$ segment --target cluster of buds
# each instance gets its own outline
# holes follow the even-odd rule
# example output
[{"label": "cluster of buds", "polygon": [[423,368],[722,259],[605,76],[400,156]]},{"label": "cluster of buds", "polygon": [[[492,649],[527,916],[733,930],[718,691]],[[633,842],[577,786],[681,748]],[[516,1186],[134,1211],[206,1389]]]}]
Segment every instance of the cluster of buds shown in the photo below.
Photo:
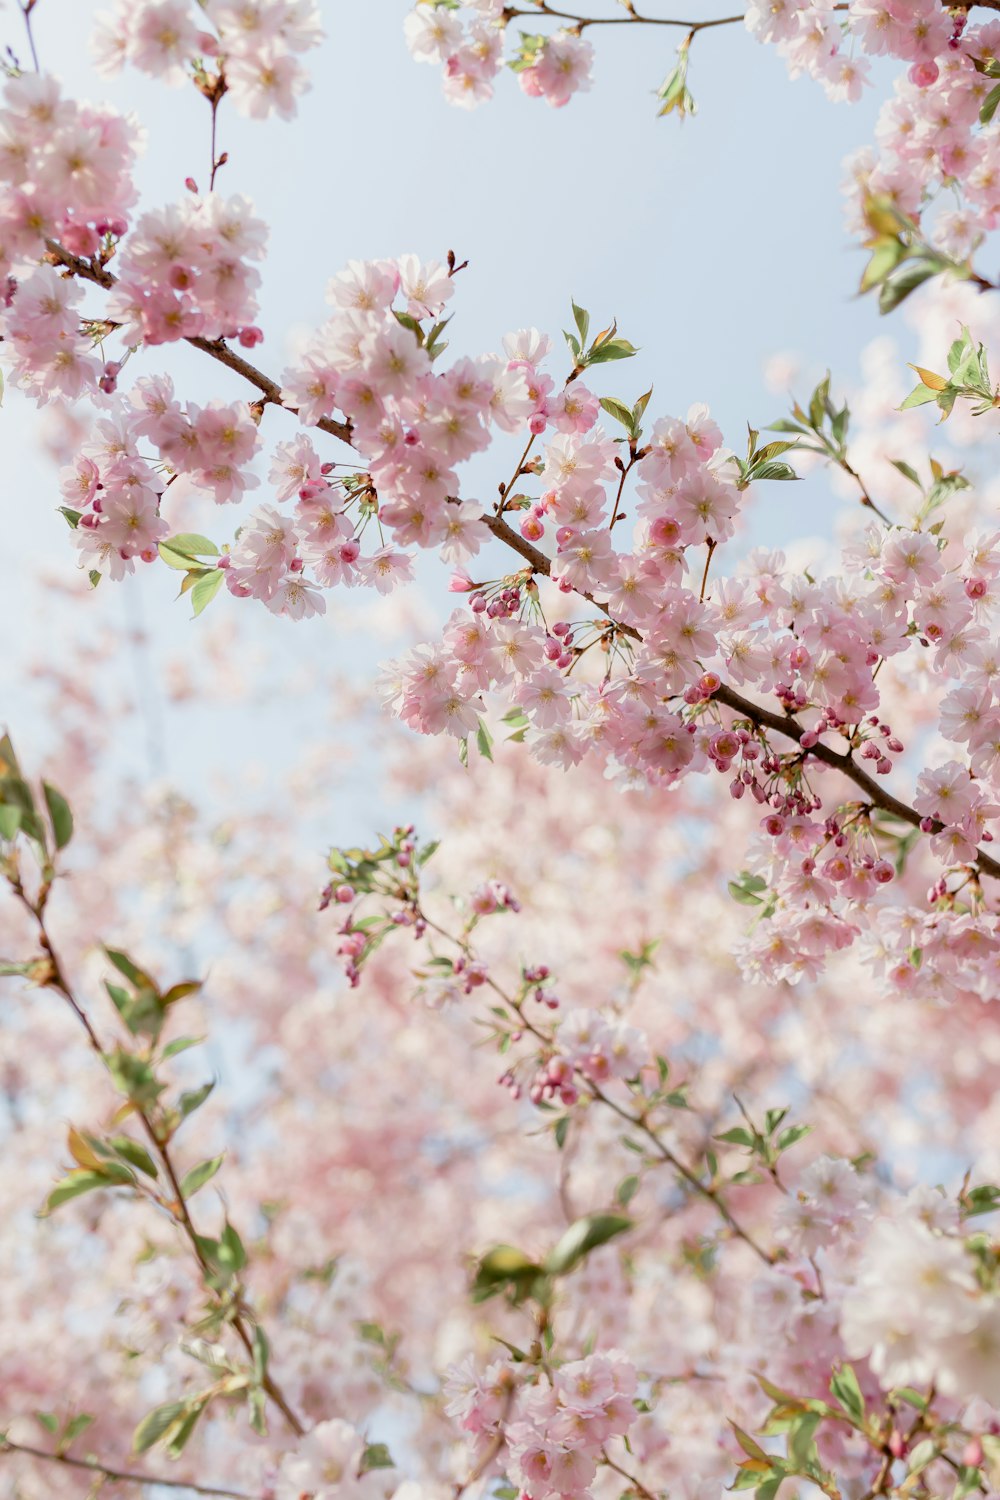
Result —
[{"label": "cluster of buds", "polygon": [[560,669],[565,669],[571,665],[576,655],[573,649],[574,637],[572,627],[568,622],[560,621],[552,626],[543,648],[546,659]]},{"label": "cluster of buds", "polygon": [[715,672],[705,672],[697,683],[689,685],[684,692],[684,701],[692,707],[711,700],[721,686],[721,678]]},{"label": "cluster of buds", "polygon": [[488,965],[481,961],[461,956],[454,961],[453,970],[455,977],[461,981],[464,994],[469,995],[475,989],[486,983],[489,977]]},{"label": "cluster of buds", "polygon": [[543,988],[544,982],[550,975],[550,970],[546,964],[523,967],[522,974],[523,980],[526,986],[532,987],[530,992],[536,1002],[544,1005],[551,1010],[558,1010],[560,1002],[557,996]]},{"label": "cluster of buds", "polygon": [[532,1083],[529,1093],[529,1098],[533,1104],[538,1105],[557,1098],[564,1106],[569,1107],[576,1103],[579,1097],[579,1090],[574,1079],[574,1066],[567,1057],[554,1055],[539,1070]]},{"label": "cluster of buds", "polygon": [[877,715],[869,715],[865,722],[872,732],[865,740],[861,750],[862,759],[875,761],[875,772],[880,775],[889,775],[892,769],[891,756],[901,754],[904,749],[903,743],[893,734],[891,726],[879,720]]},{"label": "cluster of buds", "polygon": [[812,874],[824,850],[830,850],[818,869],[821,876],[842,886],[859,879],[866,889],[869,877],[879,884],[887,884],[895,878],[895,869],[890,861],[880,856],[874,846],[867,816],[858,816],[855,812],[848,821],[835,813],[824,821],[825,840],[814,852],[814,857],[803,861],[802,868],[804,874]]},{"label": "cluster of buds", "polygon": [[520,613],[523,602],[520,583],[502,585],[491,594],[486,587],[482,586],[470,596],[470,607],[476,613],[485,613],[489,619],[503,619],[517,617]]}]

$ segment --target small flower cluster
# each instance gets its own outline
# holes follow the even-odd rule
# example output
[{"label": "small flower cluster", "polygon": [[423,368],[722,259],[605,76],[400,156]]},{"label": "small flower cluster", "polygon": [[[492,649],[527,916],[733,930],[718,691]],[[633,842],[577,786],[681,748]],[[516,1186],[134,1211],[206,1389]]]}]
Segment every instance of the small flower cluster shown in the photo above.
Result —
[{"label": "small flower cluster", "polygon": [[25,73],[6,79],[0,111],[0,285],[20,263],[43,257],[48,239],[58,240],[75,254],[89,256],[124,233],[137,194],[131,176],[139,132],[137,123],[104,106],[95,107],[64,98],[58,82],[49,76]]},{"label": "small flower cluster", "polygon": [[983,1288],[977,1275],[977,1263],[964,1242],[953,1206],[936,1194],[923,1194],[908,1212],[876,1219],[861,1243],[852,1284],[842,1300],[841,1329],[848,1356],[867,1359],[884,1387],[933,1385],[946,1396],[980,1397],[994,1405],[1000,1404],[1000,1296]]},{"label": "small flower cluster", "polygon": [[[415,61],[442,65],[444,95],[451,103],[470,109],[494,96],[493,82],[503,64],[503,36],[507,23],[502,0],[468,0],[464,8],[473,13],[467,29],[455,9],[441,4],[439,0],[419,0],[404,22],[406,41]],[[522,34],[522,49],[511,61],[524,93],[558,107],[566,104],[575,93],[589,89],[594,52],[591,44],[578,34],[564,27],[547,36]]]},{"label": "small flower cluster", "polygon": [[383,1500],[395,1489],[395,1480],[387,1482],[385,1471],[364,1468],[366,1443],[363,1437],[351,1424],[340,1419],[331,1419],[320,1423],[307,1432],[294,1452],[285,1455],[279,1466],[273,1488],[274,1500]]},{"label": "small flower cluster", "polygon": [[498,1361],[479,1372],[471,1357],[448,1372],[446,1410],[474,1440],[478,1450],[487,1450],[490,1440],[501,1434],[506,1441],[505,1467],[527,1500],[584,1495],[593,1481],[609,1440],[626,1435],[636,1418],[634,1403],[638,1382],[634,1364],[618,1350],[607,1350],[564,1364],[553,1373],[551,1384],[518,1384],[514,1367]]},{"label": "small flower cluster", "polygon": [[212,339],[237,337],[245,347],[252,347],[263,337],[253,323],[257,309],[255,294],[261,275],[249,262],[263,259],[267,231],[246,198],[209,193],[203,197],[191,196],[177,204],[142,215],[128,237],[120,259],[121,277],[108,303],[108,315],[120,325],[125,342],[155,344],[196,336]]},{"label": "small flower cluster", "polygon": [[[213,401],[202,407],[190,402],[181,407],[169,377],[143,377],[135,385],[130,401],[96,423],[75,464],[61,471],[60,488],[70,508],[82,567],[118,579],[133,571],[135,557],[152,562],[169,529],[160,513],[160,502],[168,484],[165,475],[184,475],[189,483],[211,494],[217,504],[239,501],[246,490],[260,482],[246,467],[258,444],[258,433],[247,403]],[[148,439],[158,448],[158,461],[150,461],[139,453],[142,439]]]},{"label": "small flower cluster", "polygon": [[207,66],[215,68],[240,113],[259,120],[274,114],[288,120],[294,115],[297,99],[310,85],[298,55],[318,45],[323,36],[317,0],[206,0],[194,11],[188,0],[117,0],[113,11],[100,17],[92,40],[92,52],[97,69],[108,77],[127,64],[176,86],[192,78],[204,88],[208,82]]}]

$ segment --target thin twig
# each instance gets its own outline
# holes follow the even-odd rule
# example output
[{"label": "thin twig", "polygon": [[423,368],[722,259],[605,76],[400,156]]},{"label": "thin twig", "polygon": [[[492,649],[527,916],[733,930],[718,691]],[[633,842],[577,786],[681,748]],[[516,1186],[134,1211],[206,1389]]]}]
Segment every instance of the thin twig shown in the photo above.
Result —
[{"label": "thin twig", "polygon": [[602,1458],[605,1465],[617,1473],[627,1481],[631,1489],[646,1500],[656,1500],[655,1495],[638,1479],[610,1458],[606,1450],[602,1450]]},{"label": "thin twig", "polygon": [[[107,1069],[108,1060],[90,1020],[77,1000],[67,979],[48,932],[42,903],[32,904],[19,882],[12,882],[15,895],[34,918],[40,942],[51,968],[44,985],[61,995],[85,1030],[89,1044]],[[176,1200],[173,1209],[174,1221],[183,1231],[190,1244],[203,1275],[207,1277],[211,1272],[189,1212],[168,1147],[159,1138],[152,1119],[141,1106],[134,1104],[135,1114],[162,1163]],[[289,1404],[282,1391],[268,1372],[260,1383],[298,1437],[304,1433],[306,1427]],[[231,1319],[233,1329],[249,1358],[254,1358],[253,1339],[241,1312],[237,1308]]]},{"label": "thin twig", "polygon": [[65,1454],[51,1453],[5,1438],[0,1438],[0,1455],[8,1453],[21,1453],[36,1459],[95,1474],[114,1482],[129,1483],[193,1491],[202,1495],[217,1497],[226,1497],[230,1500],[255,1500],[245,1492],[217,1486],[202,1485],[194,1481],[117,1469],[97,1460],[71,1457]]},{"label": "thin twig", "polygon": [[36,74],[41,72],[40,65],[33,34],[31,14],[38,0],[21,0],[20,8],[24,19],[28,41]]}]

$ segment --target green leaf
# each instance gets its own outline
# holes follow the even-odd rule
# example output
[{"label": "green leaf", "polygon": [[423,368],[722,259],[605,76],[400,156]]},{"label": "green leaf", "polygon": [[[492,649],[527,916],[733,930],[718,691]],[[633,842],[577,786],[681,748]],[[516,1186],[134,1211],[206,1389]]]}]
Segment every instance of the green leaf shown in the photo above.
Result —
[{"label": "green leaf", "polygon": [[161,559],[174,569],[186,571],[193,567],[197,567],[200,557],[219,557],[219,549],[210,539],[199,534],[183,533],[159,542],[158,549]]},{"label": "green leaf", "polygon": [[199,1044],[204,1041],[204,1037],[181,1037],[168,1044],[163,1050],[162,1057],[166,1060],[183,1052]]},{"label": "green leaf", "polygon": [[387,1445],[383,1443],[369,1443],[365,1448],[361,1459],[360,1472],[364,1474],[373,1470],[394,1468],[395,1464]]},{"label": "green leaf", "polygon": [[138,1453],[145,1452],[161,1439],[178,1420],[183,1418],[188,1408],[186,1402],[170,1402],[155,1408],[138,1424],[133,1436],[133,1452]]},{"label": "green leaf", "polygon": [[59,506],[58,510],[66,520],[71,529],[77,529],[82,512],[67,506]]},{"label": "green leaf", "polygon": [[215,1080],[211,1080],[197,1089],[183,1092],[178,1099],[177,1107],[182,1120],[194,1113],[207,1099],[215,1087]]},{"label": "green leaf", "polygon": [[562,1236],[544,1262],[544,1270],[551,1275],[565,1275],[582,1261],[587,1254],[632,1228],[633,1222],[631,1218],[622,1215],[606,1214],[592,1214],[577,1220]]},{"label": "green leaf", "polygon": [[73,832],[73,817],[68,803],[59,791],[44,780],[42,786],[55,840],[56,848],[61,850],[69,843]]},{"label": "green leaf", "polygon": [[409,313],[393,309],[393,314],[400,325],[414,333],[418,343],[422,346],[424,341],[424,334],[421,325],[418,320]]},{"label": "green leaf", "polygon": [[939,1448],[937,1442],[931,1437],[917,1444],[910,1452],[907,1459],[907,1475],[914,1475],[921,1472],[938,1456]]},{"label": "green leaf", "polygon": [[563,1116],[555,1122],[554,1133],[556,1143],[558,1150],[564,1147],[567,1136],[569,1124],[569,1116]]},{"label": "green leaf", "polygon": [[190,1198],[218,1172],[224,1159],[225,1152],[214,1158],[204,1161],[186,1173],[180,1184],[182,1196],[186,1199]]},{"label": "green leaf", "polygon": [[205,1401],[199,1401],[187,1410],[187,1414],[182,1421],[178,1423],[168,1435],[166,1450],[168,1457],[172,1459],[178,1458],[189,1440],[204,1409]]},{"label": "green leaf", "polygon": [[58,1431],[59,1425],[58,1419],[53,1413],[37,1412],[35,1414],[36,1419],[45,1430],[54,1435]]},{"label": "green leaf", "polygon": [[590,317],[588,312],[578,306],[575,302],[571,301],[573,317],[579,336],[581,346],[585,345],[588,337],[590,322]]},{"label": "green leaf", "polygon": [[59,1446],[60,1453],[65,1452],[76,1438],[94,1422],[94,1416],[82,1412],[69,1421],[60,1437]]},{"label": "green leaf", "polygon": [[733,881],[728,882],[728,892],[733,899],[742,905],[764,905],[763,901],[756,891],[766,889],[766,883],[760,877],[743,875],[739,882]]},{"label": "green leaf", "polygon": [[729,1424],[741,1448],[749,1457],[766,1463],[770,1466],[771,1456],[743,1429],[729,1418]]},{"label": "green leaf", "polygon": [[599,403],[603,410],[621,424],[630,435],[634,432],[634,423],[632,411],[621,402],[613,398],[603,397]]},{"label": "green leaf", "polygon": [[969,1189],[962,1195],[961,1204],[963,1214],[967,1217],[993,1212],[1000,1207],[1000,1190],[996,1186],[983,1184]]},{"label": "green leaf", "polygon": [[851,1365],[845,1364],[833,1374],[830,1383],[830,1390],[840,1405],[857,1425],[863,1424],[865,1416],[865,1401],[855,1371]]},{"label": "green leaf", "polygon": [[542,1273],[542,1268],[517,1248],[509,1245],[499,1245],[492,1248],[478,1263],[471,1293],[473,1303],[480,1303],[495,1295],[506,1287],[510,1287],[515,1293],[515,1300],[521,1301],[530,1294],[531,1287]]},{"label": "green leaf", "polygon": [[754,1144],[754,1135],[744,1127],[737,1126],[714,1136],[713,1139],[723,1143],[738,1145],[752,1149]]},{"label": "green leaf", "polygon": [[0,838],[6,841],[12,841],[16,836],[21,826],[23,813],[23,808],[10,804],[0,804]]},{"label": "green leaf", "polygon": [[907,248],[898,237],[886,236],[881,238],[875,247],[862,275],[859,290],[864,293],[881,284],[907,254]]},{"label": "green leaf", "polygon": [[157,987],[151,976],[136,965],[126,953],[105,947],[104,952],[115,968],[137,988],[142,989],[149,989],[155,992]]},{"label": "green leaf", "polygon": [[921,382],[907,397],[900,406],[900,410],[910,409],[937,401],[939,393],[925,386]]},{"label": "green leaf", "polygon": [[944,269],[943,263],[937,258],[915,257],[905,261],[892,272],[882,284],[879,294],[879,309],[882,314],[887,314],[900,305],[913,291]]},{"label": "green leaf", "polygon": [[616,1195],[618,1203],[623,1207],[627,1207],[638,1190],[640,1185],[640,1178],[634,1174],[627,1177],[619,1184]]},{"label": "green leaf", "polygon": [[164,1009],[182,999],[199,992],[203,986],[201,981],[184,981],[171,986],[160,998]]},{"label": "green leaf", "polygon": [[788,1438],[788,1456],[799,1469],[807,1468],[816,1461],[814,1442],[815,1431],[822,1419],[821,1414],[816,1412],[810,1412],[802,1416]]},{"label": "green leaf", "polygon": [[131,1185],[135,1180],[131,1173],[123,1167],[121,1177],[103,1167],[100,1172],[82,1169],[74,1170],[51,1191],[39,1213],[39,1217],[47,1217],[58,1207],[74,1198],[95,1190],[121,1185]]},{"label": "green leaf", "polygon": [[696,104],[687,86],[687,77],[689,57],[689,40],[678,48],[679,60],[675,68],[666,78],[657,93],[662,105],[657,116],[661,118],[675,111],[682,119],[697,112]]},{"label": "green leaf", "polygon": [[210,603],[218,592],[223,583],[223,572],[219,569],[215,569],[197,580],[191,591],[191,598],[193,610],[193,617],[199,616]]},{"label": "green leaf", "polygon": [[1000,104],[1000,84],[992,89],[983,102],[979,114],[980,123],[985,125],[992,121]]},{"label": "green leaf", "polygon": [[489,730],[482,718],[477,718],[476,742],[480,755],[492,763],[493,759],[492,750],[493,740]]},{"label": "green leaf", "polygon": [[219,1245],[219,1257],[221,1262],[235,1271],[243,1270],[247,1263],[247,1255],[240,1236],[232,1224],[227,1221]]},{"label": "green leaf", "polygon": [[621,338],[612,338],[592,349],[586,354],[586,361],[588,365],[595,364],[632,357],[639,351],[628,341]]},{"label": "green leaf", "polygon": [[638,398],[632,409],[633,430],[637,432],[642,418],[645,412],[653,392],[652,386],[646,393]]},{"label": "green leaf", "polygon": [[267,1338],[263,1328],[258,1325],[253,1330],[252,1346],[254,1370],[254,1376],[257,1383],[262,1384],[266,1375],[270,1352]]},{"label": "green leaf", "polygon": [[759,464],[755,462],[751,468],[749,478],[753,481],[798,481],[800,477],[789,464],[781,462],[766,461]]},{"label": "green leaf", "polygon": [[787,1128],[777,1137],[776,1148],[778,1152],[783,1152],[811,1132],[812,1126],[808,1124],[799,1124]]},{"label": "green leaf", "polygon": [[108,1142],[120,1157],[150,1177],[155,1179],[158,1174],[157,1167],[150,1154],[142,1145],[126,1136],[115,1136]]},{"label": "green leaf", "polygon": [[912,483],[922,490],[922,485],[919,476],[914,468],[905,462],[900,460],[890,460],[891,465]]}]

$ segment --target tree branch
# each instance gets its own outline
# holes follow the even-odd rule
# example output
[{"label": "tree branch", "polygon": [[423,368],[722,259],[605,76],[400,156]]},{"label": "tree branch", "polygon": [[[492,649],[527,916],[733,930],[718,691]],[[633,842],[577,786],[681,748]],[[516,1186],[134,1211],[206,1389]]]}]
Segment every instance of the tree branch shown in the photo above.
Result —
[{"label": "tree branch", "polygon": [[[919,829],[922,818],[912,807],[890,793],[854,761],[850,753],[840,754],[819,743],[802,753],[837,770],[866,794],[872,805]],[[799,743],[806,731],[792,715],[780,715],[722,685],[712,697],[759,726]],[[280,385],[232,350],[221,340],[213,342],[195,336],[186,341],[242,376],[263,393],[265,403],[282,406]],[[551,571],[551,559],[506,522],[502,515],[485,514],[481,523],[499,540],[525,560],[534,572],[548,577]],[[71,254],[55,241],[47,241],[51,258],[75,274],[110,289],[117,279],[103,267]],[[614,620],[606,605],[587,592],[577,590],[614,624],[619,634],[640,643],[643,636],[633,627]],[[350,445],[353,437],[351,424],[324,417],[314,425]],[[1000,880],[1000,861],[978,849],[975,862],[980,872]],[[973,4],[1000,11],[1000,0],[969,0],[969,9]]]},{"label": "tree branch", "polygon": [[205,1496],[226,1497],[230,1500],[253,1500],[252,1496],[244,1492],[216,1486],[203,1485],[192,1481],[116,1469],[97,1460],[71,1457],[65,1454],[52,1453],[2,1437],[0,1441],[0,1455],[11,1453],[20,1453],[36,1459],[91,1473],[114,1482],[129,1483],[192,1491]]},{"label": "tree branch", "polygon": [[[191,336],[185,341],[244,378],[262,393],[265,404],[283,405],[280,385],[228,346],[223,339],[211,341],[199,336]],[[50,260],[65,267],[75,275],[109,290],[117,285],[118,279],[102,265],[75,255],[53,240],[46,240]],[[315,426],[346,443],[351,444],[351,425],[323,417]]]},{"label": "tree branch", "polygon": [[[100,1041],[86,1013],[75,997],[49,935],[42,906],[31,903],[19,882],[11,882],[15,895],[32,916],[36,925],[41,946],[49,961],[50,971],[43,984],[61,995],[85,1030],[89,1044],[106,1069],[108,1061]],[[176,1200],[173,1219],[188,1240],[204,1277],[209,1277],[211,1269],[204,1255],[168,1148],[159,1138],[148,1112],[133,1101],[133,1108],[154,1150],[160,1158]],[[281,1389],[268,1372],[260,1383],[298,1437],[303,1435],[306,1427],[290,1406]],[[232,1315],[231,1325],[249,1358],[254,1359],[253,1338],[238,1307]]]}]

